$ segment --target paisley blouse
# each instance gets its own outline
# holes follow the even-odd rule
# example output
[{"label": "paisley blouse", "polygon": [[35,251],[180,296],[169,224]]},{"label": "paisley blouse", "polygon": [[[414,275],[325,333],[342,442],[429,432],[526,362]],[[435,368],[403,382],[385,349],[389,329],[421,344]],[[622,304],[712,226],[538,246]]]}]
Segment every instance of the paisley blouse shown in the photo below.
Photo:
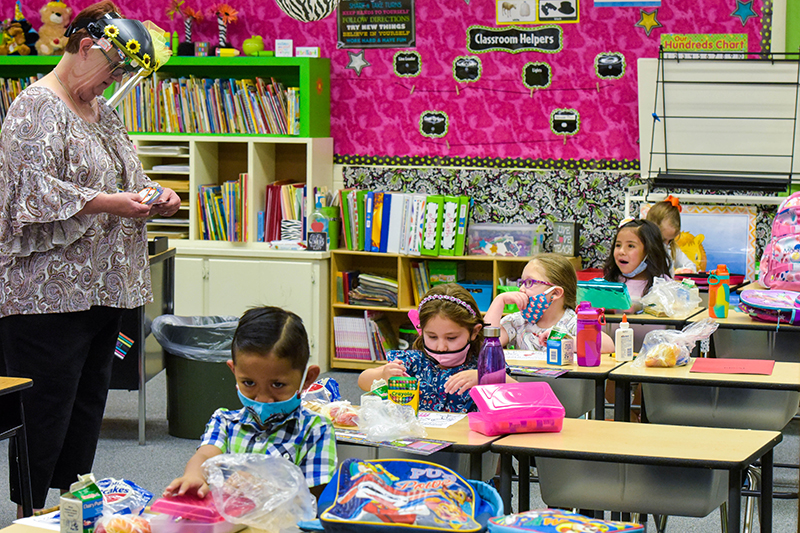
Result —
[{"label": "paisley blouse", "polygon": [[135,192],[153,184],[144,173],[133,144],[116,112],[99,99],[100,119],[98,123],[85,122],[49,89],[37,86],[26,89],[12,103],[0,133],[0,316],[84,311],[93,306],[135,308],[152,300],[147,247],[146,219],[125,218],[109,214],[77,215],[84,205],[100,193]]}]

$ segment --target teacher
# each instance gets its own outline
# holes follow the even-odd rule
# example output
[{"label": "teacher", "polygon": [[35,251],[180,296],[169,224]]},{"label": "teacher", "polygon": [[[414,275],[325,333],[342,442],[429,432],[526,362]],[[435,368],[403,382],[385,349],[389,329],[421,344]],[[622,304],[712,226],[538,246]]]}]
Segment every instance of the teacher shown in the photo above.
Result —
[{"label": "teacher", "polygon": [[[180,197],[170,189],[161,189],[144,174],[133,144],[114,108],[122,96],[169,58],[162,34],[139,21],[122,18],[113,2],[103,1],[81,10],[67,30],[65,54],[53,70],[21,93],[12,103],[0,133],[0,362],[4,375],[33,378],[33,387],[23,392],[34,508],[43,508],[50,487],[66,491],[80,474],[91,472],[109,386],[114,351],[124,310],[139,307],[152,300],[148,255],[146,220],[150,215],[172,216],[180,206]],[[22,501],[15,467],[11,467],[11,499],[19,505]],[[162,190],[155,203],[143,203],[140,192],[150,186]],[[121,89],[107,102],[101,95],[113,84]]]}]

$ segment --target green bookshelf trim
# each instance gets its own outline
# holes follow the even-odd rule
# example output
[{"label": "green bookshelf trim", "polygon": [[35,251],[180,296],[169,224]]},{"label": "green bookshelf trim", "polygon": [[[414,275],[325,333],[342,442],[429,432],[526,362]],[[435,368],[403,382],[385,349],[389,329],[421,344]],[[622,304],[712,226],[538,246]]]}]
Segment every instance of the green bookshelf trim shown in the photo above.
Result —
[{"label": "green bookshelf trim", "polygon": [[[286,86],[299,87],[301,123],[299,137],[330,137],[330,60],[326,58],[308,58],[292,57],[286,58],[264,57],[235,57],[231,58],[174,56],[155,74],[161,78],[170,77],[236,78],[273,77],[279,80]],[[0,56],[0,76],[8,78],[28,77],[46,73],[59,62],[61,56]],[[185,133],[167,134],[162,135],[186,135]],[[276,138],[280,135],[268,135]]]}]

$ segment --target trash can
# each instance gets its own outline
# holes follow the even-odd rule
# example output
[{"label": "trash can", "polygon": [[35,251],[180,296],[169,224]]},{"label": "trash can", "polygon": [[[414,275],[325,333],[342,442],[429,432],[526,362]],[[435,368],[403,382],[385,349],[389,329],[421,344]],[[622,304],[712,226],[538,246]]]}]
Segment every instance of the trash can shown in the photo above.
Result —
[{"label": "trash can", "polygon": [[165,366],[167,374],[167,408],[168,434],[179,438],[200,439],[206,424],[215,410],[221,408],[238,409],[242,407],[236,391],[236,381],[226,362],[231,356],[231,344],[238,321],[238,317],[223,316],[189,317],[162,315],[153,319],[152,332],[165,351]]}]

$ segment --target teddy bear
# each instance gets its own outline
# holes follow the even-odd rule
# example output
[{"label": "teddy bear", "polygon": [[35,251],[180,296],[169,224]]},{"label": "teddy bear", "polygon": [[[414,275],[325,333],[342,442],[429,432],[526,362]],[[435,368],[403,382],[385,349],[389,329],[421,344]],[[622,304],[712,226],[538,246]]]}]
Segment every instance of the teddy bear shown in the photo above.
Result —
[{"label": "teddy bear", "polygon": [[64,2],[58,1],[50,1],[40,9],[40,13],[43,24],[38,31],[39,39],[35,45],[37,52],[42,55],[59,55],[63,54],[67,40],[64,36],[67,27],[72,14],[72,9],[67,6]]},{"label": "teddy bear", "polygon": [[32,49],[25,43],[26,37],[26,33],[19,22],[14,22],[7,25],[2,34],[2,42],[0,45],[0,55],[10,55],[14,54],[21,55],[29,55]]}]

